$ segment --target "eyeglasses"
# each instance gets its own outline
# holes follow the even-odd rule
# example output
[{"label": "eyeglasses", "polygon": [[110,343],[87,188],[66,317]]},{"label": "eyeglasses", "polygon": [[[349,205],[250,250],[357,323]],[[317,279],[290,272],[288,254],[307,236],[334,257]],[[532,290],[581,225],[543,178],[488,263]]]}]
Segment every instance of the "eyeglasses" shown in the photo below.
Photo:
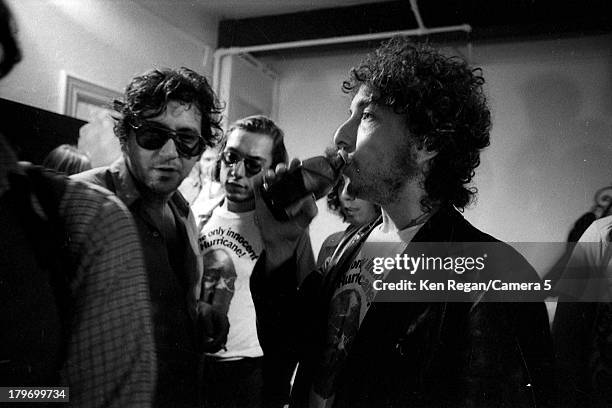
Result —
[{"label": "eyeglasses", "polygon": [[148,150],[156,150],[161,148],[167,143],[168,139],[172,139],[175,143],[178,155],[185,157],[191,157],[199,155],[205,150],[206,146],[203,139],[199,133],[195,131],[175,131],[154,122],[146,121],[141,121],[135,124],[129,123],[133,129],[136,137],[136,141],[139,146]]},{"label": "eyeglasses", "polygon": [[236,151],[228,150],[221,153],[221,158],[224,163],[229,166],[233,166],[242,161],[244,165],[247,177],[253,176],[259,173],[263,168],[263,164],[258,160],[254,158],[246,157],[242,154]]}]

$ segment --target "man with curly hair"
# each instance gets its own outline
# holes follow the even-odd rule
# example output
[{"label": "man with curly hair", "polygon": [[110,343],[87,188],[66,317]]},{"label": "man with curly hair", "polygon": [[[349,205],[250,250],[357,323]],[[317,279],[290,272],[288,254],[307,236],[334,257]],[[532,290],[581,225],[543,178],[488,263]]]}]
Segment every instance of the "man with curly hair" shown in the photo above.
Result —
[{"label": "man with curly hair", "polygon": [[[158,376],[155,406],[196,406],[198,397],[197,384],[200,339],[196,337],[196,328],[218,326],[223,330],[214,330],[217,336],[226,336],[228,326],[226,317],[215,313],[207,303],[199,301],[202,275],[202,263],[197,242],[198,230],[188,204],[177,189],[206,148],[214,145],[220,132],[219,116],[220,106],[214,93],[204,77],[187,68],[175,69],[155,69],[134,78],[127,87],[123,99],[114,101],[114,108],[118,115],[115,132],[121,143],[122,157],[110,165],[78,174],[75,178],[103,186],[117,195],[130,210],[136,222],[143,248],[153,309],[154,330],[158,365]],[[209,340],[220,345],[224,342],[222,338]]]},{"label": "man with curly hair", "polygon": [[[374,281],[395,282],[412,275],[396,265],[380,276],[375,268],[376,260],[411,254],[417,246],[425,251],[439,251],[441,242],[452,251],[470,248],[463,243],[493,244],[482,275],[470,272],[440,271],[440,275],[421,270],[414,276],[422,278],[440,277],[470,281],[495,273],[524,282],[540,282],[534,270],[514,249],[472,226],[460,213],[476,192],[468,186],[479,163],[480,151],[489,145],[490,114],[482,88],[484,81],[480,71],[470,68],[463,59],[446,56],[429,46],[416,44],[400,36],[385,43],[351,71],[349,79],[343,83],[343,90],[353,96],[348,118],[335,133],[336,146],[350,153],[349,163],[343,172],[350,178],[349,193],[382,206],[382,223],[371,222],[344,238],[324,274],[311,272],[299,288],[273,285],[281,280],[283,255],[289,251],[278,243],[282,235],[287,246],[312,213],[312,202],[305,201],[290,210],[297,215],[291,223],[278,223],[273,230],[261,229],[266,241],[265,264],[252,275],[252,291],[258,313],[261,343],[268,358],[290,338],[292,355],[300,362],[292,391],[292,407],[533,407],[547,404],[551,365],[551,345],[546,308],[538,295],[512,298],[478,290],[463,295],[377,291]],[[283,177],[286,168],[267,173],[265,182],[270,184]],[[294,327],[294,337],[278,331],[274,327]],[[266,217],[265,206],[258,205],[260,217]],[[277,360],[288,357],[277,351]],[[464,252],[451,252],[456,258]]]}]

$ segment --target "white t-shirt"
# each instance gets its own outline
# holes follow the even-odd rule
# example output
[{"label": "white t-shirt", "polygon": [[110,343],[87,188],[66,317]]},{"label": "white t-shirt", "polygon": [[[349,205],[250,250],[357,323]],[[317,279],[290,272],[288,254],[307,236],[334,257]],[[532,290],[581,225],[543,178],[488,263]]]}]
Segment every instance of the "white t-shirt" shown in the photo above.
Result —
[{"label": "white t-shirt", "polygon": [[596,245],[579,245],[572,255],[571,262],[578,261],[594,268],[610,267],[610,263],[612,259],[610,259],[609,248],[612,244],[609,239],[609,235],[612,228],[612,215],[601,218],[595,221],[588,227],[580,238],[578,243],[596,243]]},{"label": "white t-shirt", "polygon": [[228,211],[226,202],[214,210],[211,217],[201,230],[199,241],[203,256],[204,270],[204,284],[203,295],[205,300],[226,310],[230,326],[226,348],[213,355],[222,359],[234,359],[248,357],[259,357],[264,355],[257,338],[255,309],[250,290],[250,276],[263,248],[261,236],[254,222],[254,211],[236,213]]},{"label": "white t-shirt", "polygon": [[569,260],[566,265],[564,274],[561,278],[556,288],[560,293],[564,293],[583,300],[608,302],[612,300],[612,244],[609,239],[609,235],[612,228],[612,215],[595,220],[585,231],[574,248]]},{"label": "white t-shirt", "polygon": [[333,406],[336,379],[350,351],[351,345],[368,310],[376,295],[373,285],[374,280],[381,279],[381,275],[373,274],[373,258],[378,257],[394,257],[403,253],[422,225],[420,224],[400,231],[396,230],[386,217],[382,217],[386,222],[376,227],[369,236],[357,256],[352,262],[349,268],[340,279],[332,297],[329,310],[326,348],[318,365],[318,371],[315,375],[310,395],[310,406],[320,408]]}]

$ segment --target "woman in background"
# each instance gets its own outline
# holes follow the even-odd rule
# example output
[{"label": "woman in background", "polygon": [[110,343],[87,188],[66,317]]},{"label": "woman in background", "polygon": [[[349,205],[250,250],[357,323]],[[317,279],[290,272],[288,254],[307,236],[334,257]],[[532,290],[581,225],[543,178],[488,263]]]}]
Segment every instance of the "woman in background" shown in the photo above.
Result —
[{"label": "woman in background", "polygon": [[70,175],[82,172],[92,168],[91,161],[88,155],[80,151],[76,146],[67,144],[62,144],[50,152],[43,161],[42,165],[47,168]]},{"label": "woman in background", "polygon": [[349,224],[346,230],[334,233],[327,237],[323,243],[319,252],[317,263],[317,267],[326,269],[331,258],[342,237],[346,234],[376,219],[381,213],[380,207],[367,201],[357,198],[350,194],[347,190],[350,180],[343,176],[333,190],[327,195],[327,204],[329,209],[341,217],[343,221]]}]

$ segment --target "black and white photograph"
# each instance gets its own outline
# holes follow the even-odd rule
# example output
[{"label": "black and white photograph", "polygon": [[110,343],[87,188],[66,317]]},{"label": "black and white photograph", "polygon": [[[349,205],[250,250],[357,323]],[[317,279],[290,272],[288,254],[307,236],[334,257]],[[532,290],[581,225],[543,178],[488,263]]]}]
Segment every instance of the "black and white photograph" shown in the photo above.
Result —
[{"label": "black and white photograph", "polygon": [[0,406],[239,408],[612,408],[612,15],[605,0],[574,2],[539,0],[0,0]]}]

